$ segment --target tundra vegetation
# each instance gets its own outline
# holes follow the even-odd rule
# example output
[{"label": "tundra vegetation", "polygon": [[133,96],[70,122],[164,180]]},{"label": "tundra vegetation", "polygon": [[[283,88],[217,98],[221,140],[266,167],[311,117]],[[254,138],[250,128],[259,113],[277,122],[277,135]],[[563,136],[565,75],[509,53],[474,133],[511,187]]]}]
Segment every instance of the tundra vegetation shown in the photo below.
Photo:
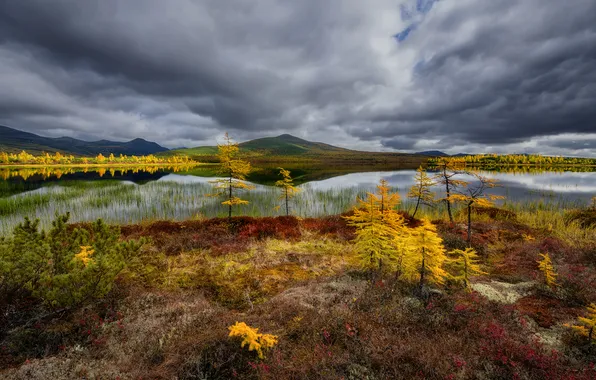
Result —
[{"label": "tundra vegetation", "polygon": [[[502,199],[496,206],[486,190],[494,185],[476,172],[470,181],[467,169],[444,160],[437,178],[423,177],[421,169],[410,195],[419,207],[406,207],[386,181],[381,181],[374,192],[348,194],[357,205],[347,212],[310,218],[295,217],[289,205],[296,189],[289,171],[281,168],[278,184],[266,196],[284,207],[283,216],[268,217],[234,216],[230,210],[250,199],[243,181],[251,168],[229,138],[219,148],[222,180],[214,183],[223,217],[207,218],[199,215],[184,221],[154,220],[136,224],[109,225],[103,221],[70,223],[69,214],[58,214],[52,224],[26,219],[0,239],[0,377],[8,379],[140,379],[319,379],[479,379],[596,379],[596,225],[596,205],[517,203]],[[449,188],[449,197],[435,197],[426,184],[434,180]],[[235,210],[246,212],[250,204]]]}]

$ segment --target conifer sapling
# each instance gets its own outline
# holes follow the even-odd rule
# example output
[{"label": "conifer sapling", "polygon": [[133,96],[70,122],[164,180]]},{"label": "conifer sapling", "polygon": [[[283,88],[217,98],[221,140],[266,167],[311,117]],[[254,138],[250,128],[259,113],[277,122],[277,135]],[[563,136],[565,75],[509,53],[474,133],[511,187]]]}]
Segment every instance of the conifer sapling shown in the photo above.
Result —
[{"label": "conifer sapling", "polygon": [[472,248],[465,248],[464,250],[456,249],[449,253],[453,257],[450,261],[458,273],[452,277],[457,281],[460,281],[466,289],[470,289],[470,280],[472,276],[486,274],[486,272],[482,271],[478,262],[478,257],[475,250]]},{"label": "conifer sapling", "polygon": [[551,288],[555,288],[557,285],[556,281],[557,275],[555,270],[551,259],[548,253],[543,254],[539,254],[542,259],[538,261],[539,270],[543,273],[544,279],[546,285]]},{"label": "conifer sapling", "polygon": [[238,197],[236,193],[243,190],[251,190],[255,188],[253,185],[248,184],[243,181],[249,173],[251,169],[250,163],[239,158],[239,147],[238,143],[234,143],[227,133],[224,136],[225,144],[218,144],[218,156],[220,163],[218,174],[224,179],[210,181],[215,187],[216,193],[209,195],[223,197],[226,199],[221,204],[228,207],[228,218],[231,219],[233,206],[244,205],[250,203]]},{"label": "conifer sapling", "polygon": [[416,203],[414,211],[411,217],[415,217],[418,210],[421,205],[431,206],[434,200],[434,194],[431,190],[431,188],[435,183],[426,173],[426,171],[421,167],[419,167],[415,176],[415,183],[410,189],[408,194],[408,198],[414,199]]},{"label": "conifer sapling", "polygon": [[293,180],[288,170],[279,167],[280,171],[280,175],[284,178],[282,180],[278,180],[274,185],[282,189],[282,193],[280,199],[285,201],[286,216],[290,216],[290,210],[289,201],[301,190],[294,186]]}]

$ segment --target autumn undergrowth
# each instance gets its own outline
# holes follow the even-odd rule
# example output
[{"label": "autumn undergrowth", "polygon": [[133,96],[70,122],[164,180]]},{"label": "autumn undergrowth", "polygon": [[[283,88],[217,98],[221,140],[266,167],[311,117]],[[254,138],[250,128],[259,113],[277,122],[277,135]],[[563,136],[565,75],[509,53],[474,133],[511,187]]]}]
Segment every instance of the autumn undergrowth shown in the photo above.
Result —
[{"label": "autumn undergrowth", "polygon": [[[2,315],[10,315],[10,325],[3,324],[0,333],[0,377],[10,379],[77,378],[238,379],[463,379],[484,378],[507,379],[595,379],[596,344],[589,341],[579,317],[589,317],[588,307],[596,301],[596,240],[593,227],[569,218],[569,210],[507,204],[501,207],[474,210],[471,241],[467,243],[466,214],[455,208],[453,224],[445,216],[443,207],[421,207],[414,220],[403,211],[405,234],[421,225],[419,218],[430,218],[446,252],[475,252],[479,270],[469,279],[470,289],[452,278],[441,284],[429,284],[422,295],[418,285],[387,271],[374,277],[362,265],[354,242],[356,229],[340,216],[315,218],[271,217],[196,218],[183,221],[157,221],[120,226],[115,243],[130,248],[107,252],[102,242],[117,230],[84,222],[59,228],[70,243],[66,249],[54,245],[53,234],[39,234],[36,252],[62,252],[66,284],[85,284],[93,279],[86,265],[97,255],[107,255],[119,269],[109,284],[86,296],[55,298],[60,303],[48,304],[35,279],[24,284],[10,301],[3,299]],[[505,304],[475,285],[483,284],[498,295],[507,286],[528,289]],[[241,344],[253,330],[271,339],[260,351]],[[547,253],[553,267],[548,285],[539,263]],[[7,235],[0,243],[15,247],[15,236]],[[236,336],[230,336],[230,326],[242,326]],[[446,273],[458,266],[445,265]],[[6,283],[6,271],[0,278]]]}]

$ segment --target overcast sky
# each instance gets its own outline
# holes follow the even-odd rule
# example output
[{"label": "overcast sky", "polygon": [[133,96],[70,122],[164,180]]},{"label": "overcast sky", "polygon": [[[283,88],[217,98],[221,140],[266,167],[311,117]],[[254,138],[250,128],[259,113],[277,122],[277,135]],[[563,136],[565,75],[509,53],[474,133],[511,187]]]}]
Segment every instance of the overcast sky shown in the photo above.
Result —
[{"label": "overcast sky", "polygon": [[592,0],[369,0],[25,0],[1,0],[0,11],[0,124],[52,137],[71,136],[76,138],[126,140],[141,137],[168,147],[214,145],[226,130],[238,141],[287,133],[311,140],[357,149],[412,151],[436,149],[452,152],[526,152],[596,156],[596,1]]}]

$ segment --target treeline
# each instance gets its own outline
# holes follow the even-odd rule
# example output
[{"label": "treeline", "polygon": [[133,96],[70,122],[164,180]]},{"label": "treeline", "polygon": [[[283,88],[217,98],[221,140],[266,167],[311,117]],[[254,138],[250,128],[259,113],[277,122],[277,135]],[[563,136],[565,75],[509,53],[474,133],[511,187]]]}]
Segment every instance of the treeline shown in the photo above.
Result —
[{"label": "treeline", "polygon": [[187,156],[181,156],[159,157],[154,155],[138,156],[134,155],[130,156],[121,154],[118,156],[111,154],[107,157],[101,154],[101,153],[94,157],[79,157],[58,152],[52,155],[48,153],[36,156],[23,150],[19,154],[0,152],[0,164],[26,164],[49,165],[90,165],[137,164],[141,165],[150,164],[189,164],[195,162]]},{"label": "treeline", "polygon": [[111,165],[108,167],[103,166],[95,167],[91,166],[75,167],[71,166],[63,167],[55,166],[47,167],[6,167],[0,169],[0,179],[6,180],[10,178],[21,178],[25,180],[35,176],[40,176],[43,180],[53,177],[59,179],[65,175],[77,173],[92,173],[97,172],[100,178],[108,175],[114,178],[118,172],[121,176],[127,173],[136,174],[141,172],[153,174],[161,170],[166,170],[170,172],[177,172],[187,170],[195,166],[191,164],[187,165],[175,164],[177,165],[160,164],[155,165],[127,166],[120,167]]},{"label": "treeline", "polygon": [[504,155],[492,154],[482,154],[480,155],[472,155],[456,157],[444,157],[430,158],[428,162],[432,165],[436,165],[442,162],[447,161],[452,164],[479,166],[511,166],[522,165],[545,166],[545,167],[566,165],[569,166],[596,166],[596,159],[592,158],[535,155],[515,154]]}]

